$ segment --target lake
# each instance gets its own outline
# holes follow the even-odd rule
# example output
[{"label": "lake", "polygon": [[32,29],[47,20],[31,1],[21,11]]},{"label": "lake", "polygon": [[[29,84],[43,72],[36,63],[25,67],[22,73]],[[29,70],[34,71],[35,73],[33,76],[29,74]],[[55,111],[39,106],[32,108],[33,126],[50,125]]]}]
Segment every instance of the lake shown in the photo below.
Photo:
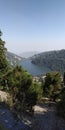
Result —
[{"label": "lake", "polygon": [[34,76],[38,76],[43,74],[44,75],[52,70],[50,70],[50,69],[45,66],[41,67],[42,66],[38,66],[30,62],[32,61],[28,59],[25,59],[21,61],[20,64],[21,65],[23,65],[21,66],[31,74]]}]

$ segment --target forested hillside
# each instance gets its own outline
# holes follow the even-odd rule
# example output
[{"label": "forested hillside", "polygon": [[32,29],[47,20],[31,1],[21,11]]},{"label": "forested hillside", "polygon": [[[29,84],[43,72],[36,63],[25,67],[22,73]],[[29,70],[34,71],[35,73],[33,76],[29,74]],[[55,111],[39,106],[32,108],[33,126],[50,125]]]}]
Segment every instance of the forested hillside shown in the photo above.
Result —
[{"label": "forested hillside", "polygon": [[53,71],[59,71],[63,73],[65,70],[65,50],[62,50],[58,51],[52,51],[41,53],[32,57],[32,63],[37,65],[44,66],[44,65],[49,68]]}]

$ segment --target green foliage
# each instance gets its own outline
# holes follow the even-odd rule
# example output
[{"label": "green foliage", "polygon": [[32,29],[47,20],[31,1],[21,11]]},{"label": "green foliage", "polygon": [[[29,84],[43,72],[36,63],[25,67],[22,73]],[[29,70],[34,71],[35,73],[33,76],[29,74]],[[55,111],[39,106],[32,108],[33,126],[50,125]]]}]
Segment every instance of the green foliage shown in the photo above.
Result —
[{"label": "green foliage", "polygon": [[1,91],[4,87],[0,85],[0,89]]},{"label": "green foliage", "polygon": [[37,89],[37,93],[35,87],[32,86],[34,86],[32,82],[32,76],[26,71],[21,67],[19,66],[14,67],[16,68],[9,68],[8,63],[6,57],[6,49],[4,45],[6,44],[4,43],[6,42],[2,41],[1,36],[2,34],[0,30],[0,89],[5,88],[9,91],[12,96],[13,100],[13,106],[16,111],[20,112],[26,109],[30,109],[31,111],[32,107],[36,104],[38,94],[38,90]]},{"label": "green foliage", "polygon": [[60,100],[57,104],[57,111],[58,115],[63,116],[61,117],[65,118],[65,88],[63,88],[60,94]]},{"label": "green foliage", "polygon": [[33,87],[37,94],[37,99],[39,102],[42,98],[43,92],[42,86],[40,84],[36,83],[35,84],[34,82]]},{"label": "green foliage", "polygon": [[29,108],[33,109],[31,108],[36,104],[37,98],[37,91],[36,93],[35,89],[32,84],[32,77],[27,71],[23,70],[23,68],[19,66],[16,66],[13,70],[8,73],[5,78],[7,81],[7,83],[10,93],[12,93],[14,103],[14,107],[18,112],[19,110],[19,112],[24,110],[25,109],[31,109]]},{"label": "green foliage", "polygon": [[31,88],[28,92],[27,90],[25,102],[26,102],[26,107],[31,111],[33,106],[36,105],[37,98],[37,94],[35,90],[31,90]]},{"label": "green foliage", "polygon": [[[6,57],[6,49],[4,45],[5,45],[5,42],[0,38],[0,84],[2,84],[3,78],[3,77],[6,73],[8,69],[8,63]],[[0,30],[0,37],[1,35],[2,34]]]},{"label": "green foliage", "polygon": [[64,86],[61,91],[60,94],[60,100],[57,104],[57,110],[58,114],[64,118],[65,118],[65,71],[64,74],[63,80]]},{"label": "green foliage", "polygon": [[59,72],[52,72],[50,73],[49,73],[46,75],[45,82],[43,86],[43,91],[45,95],[54,99],[54,101],[60,92],[62,87],[61,76]]}]

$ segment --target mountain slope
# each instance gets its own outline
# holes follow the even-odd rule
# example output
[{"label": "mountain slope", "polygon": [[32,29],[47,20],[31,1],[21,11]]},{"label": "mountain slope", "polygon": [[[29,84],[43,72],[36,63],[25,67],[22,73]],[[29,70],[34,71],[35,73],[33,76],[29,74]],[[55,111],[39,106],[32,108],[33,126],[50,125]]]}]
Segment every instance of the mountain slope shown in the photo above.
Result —
[{"label": "mountain slope", "polygon": [[40,53],[35,51],[31,51],[29,52],[24,52],[20,54],[19,55],[26,58],[32,57],[34,55]]},{"label": "mountain slope", "polygon": [[44,65],[49,68],[53,71],[59,71],[63,73],[65,70],[65,50],[62,50],[58,51],[52,51],[41,53],[32,57],[31,60],[32,58],[32,63],[37,65],[44,66]]},{"label": "mountain slope", "polygon": [[7,52],[6,56],[7,54],[7,59],[9,63],[11,66],[18,65],[21,60],[23,60],[23,58],[13,53],[9,52]]}]

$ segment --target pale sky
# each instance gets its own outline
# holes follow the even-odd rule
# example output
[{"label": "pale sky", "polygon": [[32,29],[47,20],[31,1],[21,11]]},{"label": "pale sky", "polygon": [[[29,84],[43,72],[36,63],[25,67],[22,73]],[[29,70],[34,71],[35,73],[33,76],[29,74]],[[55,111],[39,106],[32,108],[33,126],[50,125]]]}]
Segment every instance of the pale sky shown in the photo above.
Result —
[{"label": "pale sky", "polygon": [[0,29],[2,30],[3,34],[2,39],[5,40],[7,49],[12,52],[15,53],[20,53],[30,51],[47,51],[52,50],[65,49],[65,0],[0,0]]}]

